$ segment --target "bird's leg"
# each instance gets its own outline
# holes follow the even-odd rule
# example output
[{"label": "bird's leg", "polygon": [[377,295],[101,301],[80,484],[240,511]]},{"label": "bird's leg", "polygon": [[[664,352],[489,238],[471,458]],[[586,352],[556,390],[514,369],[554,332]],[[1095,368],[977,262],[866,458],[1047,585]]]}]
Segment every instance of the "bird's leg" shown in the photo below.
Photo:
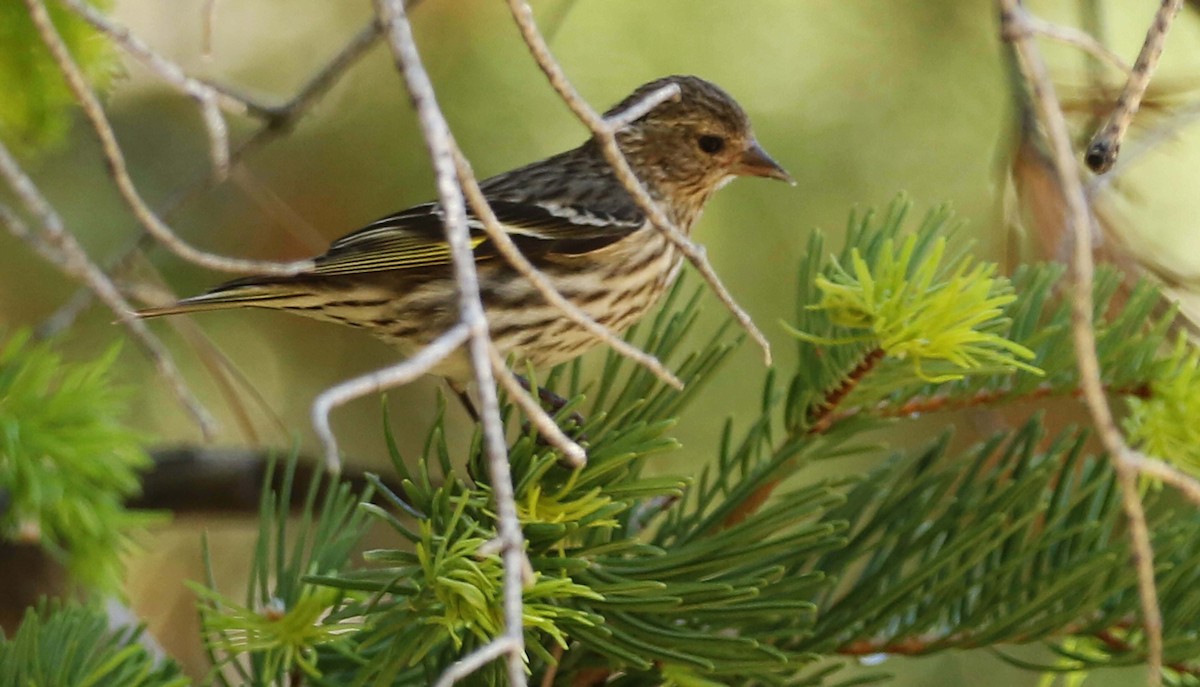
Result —
[{"label": "bird's leg", "polygon": [[465,385],[447,378],[446,380],[447,384],[452,391],[459,399],[462,404],[464,409],[476,424],[480,423],[480,415],[468,393]]},{"label": "bird's leg", "polygon": [[[568,400],[556,393],[540,385],[536,390],[539,401],[553,413],[560,411],[567,405]],[[584,416],[577,412],[573,412],[567,417],[571,420],[575,422],[576,426],[581,428],[585,422]],[[518,374],[514,374],[521,386],[527,391],[533,392],[532,386],[526,377]]]},{"label": "bird's leg", "polygon": [[[464,409],[476,424],[480,423],[480,415],[468,393],[465,385],[447,378],[446,382],[450,389],[459,399]],[[544,387],[538,387],[537,392],[539,400],[552,414],[564,409],[568,401],[563,397]],[[585,418],[578,412],[572,412],[568,417],[578,429],[584,426]],[[532,392],[532,386],[525,376],[514,374],[521,386],[527,391]],[[530,424],[526,421],[523,425],[523,431],[528,433],[530,429]],[[581,434],[576,440],[585,441],[587,436]]]}]

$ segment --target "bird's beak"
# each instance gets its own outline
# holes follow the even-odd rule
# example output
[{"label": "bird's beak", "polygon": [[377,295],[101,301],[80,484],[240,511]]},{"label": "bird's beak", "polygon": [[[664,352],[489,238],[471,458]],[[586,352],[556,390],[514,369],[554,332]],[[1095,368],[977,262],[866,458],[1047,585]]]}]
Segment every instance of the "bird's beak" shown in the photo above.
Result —
[{"label": "bird's beak", "polygon": [[787,171],[777,162],[759,145],[757,141],[751,140],[750,144],[743,153],[734,168],[734,173],[741,176],[756,176],[777,179],[793,185],[797,184]]}]

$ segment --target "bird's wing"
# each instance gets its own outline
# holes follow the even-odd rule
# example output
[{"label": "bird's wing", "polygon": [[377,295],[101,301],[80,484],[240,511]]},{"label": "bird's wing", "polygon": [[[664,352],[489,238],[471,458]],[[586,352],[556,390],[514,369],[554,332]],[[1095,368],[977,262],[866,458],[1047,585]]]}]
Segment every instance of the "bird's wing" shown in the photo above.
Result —
[{"label": "bird's wing", "polygon": [[[326,253],[315,260],[314,273],[330,275],[419,268],[445,265],[451,262],[450,249],[444,235],[443,212],[438,204],[428,202],[382,218],[334,242]],[[643,225],[641,219],[619,218],[580,207],[538,202],[491,200],[490,205],[504,229],[527,257],[547,254],[578,255],[600,249],[628,235]],[[484,231],[482,222],[472,214],[468,218],[471,245],[476,261],[493,257],[498,254]]]}]

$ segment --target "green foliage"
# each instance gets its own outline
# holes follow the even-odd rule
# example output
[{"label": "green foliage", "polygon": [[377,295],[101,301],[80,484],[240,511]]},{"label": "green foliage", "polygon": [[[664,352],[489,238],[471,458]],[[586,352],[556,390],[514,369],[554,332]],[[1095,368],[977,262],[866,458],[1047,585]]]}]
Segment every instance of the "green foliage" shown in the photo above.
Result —
[{"label": "green foliage", "polygon": [[144,438],[123,425],[128,390],[113,383],[110,371],[119,350],[115,347],[92,362],[65,363],[49,344],[32,342],[27,331],[11,336],[0,350],[0,487],[8,492],[10,505],[0,516],[0,535],[9,540],[33,537],[67,562],[77,581],[111,591],[120,585],[120,554],[128,547],[128,531],[147,523],[150,516],[128,512],[123,505],[124,499],[140,490],[138,472],[150,463],[140,444]]},{"label": "green foliage", "polygon": [[[712,628],[743,612],[765,616],[810,607],[789,597],[820,578],[779,579],[775,565],[755,565],[756,556],[834,545],[830,527],[811,524],[823,496],[771,516],[771,523],[757,523],[757,531],[731,530],[722,539],[664,550],[630,538],[641,503],[680,498],[688,481],[677,477],[639,475],[642,458],[676,446],[664,436],[671,423],[660,416],[674,412],[682,394],[655,386],[640,369],[623,370],[621,362],[609,360],[605,395],[612,405],[592,405],[582,431],[589,439],[589,462],[577,472],[558,465],[558,456],[531,434],[522,433],[512,446],[510,456],[533,575],[524,589],[526,639],[532,667],[553,664],[552,648],[580,640],[614,665],[631,664],[644,674],[654,673],[656,662],[705,671],[722,670],[774,673],[787,663],[787,656],[751,640],[714,641]],[[373,595],[357,609],[373,627],[355,655],[368,658],[372,684],[425,684],[455,657],[496,637],[503,627],[500,559],[485,548],[496,536],[496,524],[477,440],[465,468],[474,479],[463,479],[453,466],[438,422],[414,471],[393,454],[405,498],[387,491],[388,500],[418,518],[415,526],[375,507],[368,508],[414,546],[369,552],[368,559],[384,566],[322,581]],[[667,311],[650,325],[652,351],[667,357],[696,320],[694,298],[681,312]],[[700,383],[697,373],[712,370],[730,348],[720,342],[701,354],[689,356],[678,366],[685,381]],[[762,538],[762,546],[743,550],[729,544],[747,537]],[[635,392],[643,401],[629,402]]]},{"label": "green foliage", "polygon": [[[799,361],[784,406],[787,427],[795,431],[810,427],[832,393],[838,392],[839,420],[853,413],[888,416],[1075,393],[1080,387],[1071,337],[1069,304],[1057,295],[1065,285],[1063,267],[1054,264],[1022,265],[1011,278],[1011,289],[1018,297],[1002,306],[1002,311],[978,326],[981,330],[1005,338],[1011,345],[1034,353],[1020,365],[985,365],[962,372],[961,379],[930,383],[915,377],[907,361],[888,357],[869,367],[869,383],[858,383],[859,369],[877,346],[874,340],[861,338],[831,318],[828,309],[808,307],[823,300],[818,280],[833,278],[857,251],[868,266],[889,262],[890,240],[900,234],[909,208],[908,202],[898,201],[877,219],[873,213],[851,218],[845,248],[836,256],[829,255],[819,233],[814,233],[800,275],[796,330],[806,334],[798,340]],[[1137,283],[1118,308],[1111,303],[1121,281],[1118,272],[1104,266],[1097,271],[1094,294],[1094,313],[1103,384],[1113,393],[1137,397],[1151,380],[1161,378],[1172,365],[1168,353],[1176,347],[1170,333],[1175,314],[1155,287],[1145,282]],[[918,263],[937,253],[929,249],[946,230],[950,216],[945,209],[932,210],[908,242],[913,243],[912,259]],[[1008,291],[1003,279],[997,277],[993,288]],[[914,301],[914,311],[923,311],[926,305]]]},{"label": "green foliage", "polygon": [[[1140,661],[1142,638],[1124,629],[1125,648],[1099,640],[1100,633],[1128,628],[1139,607],[1113,474],[1104,458],[1087,455],[1085,433],[1068,428],[1050,433],[1037,415],[973,447],[953,448],[947,433],[920,450],[895,455],[865,476],[814,478],[810,467],[846,456],[881,452],[862,436],[912,408],[938,409],[1073,393],[1078,385],[1069,333],[1069,310],[1052,295],[1063,274],[1057,266],[1030,266],[1009,283],[994,276],[993,267],[948,258],[937,237],[950,217],[938,210],[911,236],[901,237],[906,207],[899,203],[881,217],[856,220],[840,258],[815,249],[801,273],[800,359],[783,395],[773,371],[763,388],[761,415],[739,438],[728,424],[715,460],[695,479],[642,474],[647,456],[676,447],[666,433],[680,407],[730,350],[720,339],[679,364],[689,391],[677,393],[611,355],[596,387],[583,384],[578,367],[554,372],[545,384],[573,397],[563,414],[585,408],[589,463],[576,472],[559,465],[555,452],[512,425],[511,462],[532,575],[525,589],[528,666],[535,679],[556,670],[557,685],[598,670],[614,685],[831,684],[843,665],[835,657],[896,651],[907,653],[1044,641],[1068,660],[1057,668],[1074,671]],[[321,668],[330,684],[428,685],[452,661],[500,634],[502,601],[500,560],[488,549],[497,529],[477,436],[463,466],[451,456],[439,417],[413,469],[392,451],[402,489],[381,491],[394,508],[366,507],[410,544],[369,553],[373,567],[312,580],[365,595],[341,612],[365,619],[353,651],[321,652]],[[1157,493],[1147,500],[1167,621],[1168,659],[1184,661],[1199,651],[1200,518]],[[1103,273],[1096,287],[1098,332],[1106,385],[1134,393],[1187,356],[1162,354],[1169,315],[1151,314],[1160,298],[1149,286],[1135,287],[1123,311],[1108,315],[1116,275]],[[678,353],[695,317],[695,298],[681,309],[665,308],[639,342],[663,358]],[[908,356],[871,357],[882,341],[901,342],[887,322],[947,323],[933,348],[889,347]],[[472,678],[472,684],[503,684],[502,672],[494,664]],[[851,331],[869,318],[873,336]],[[843,684],[882,678],[859,673]],[[847,308],[874,315],[850,321]],[[841,264],[857,264],[852,279]],[[591,404],[579,395],[595,388]]]},{"label": "green foliage", "polygon": [[1129,396],[1129,414],[1124,423],[1125,430],[1132,444],[1152,455],[1173,461],[1195,473],[1200,471],[1200,428],[1194,420],[1200,416],[1200,351],[1190,344],[1185,337],[1180,337],[1170,355],[1161,360],[1148,384],[1147,397]]},{"label": "green foliage", "polygon": [[98,685],[119,685],[123,687],[183,687],[190,684],[173,661],[154,657],[137,642],[142,630],[112,630],[103,612],[89,607],[44,604],[37,608],[29,608],[21,625],[11,640],[0,636],[0,685],[43,687],[90,687]]},{"label": "green foliage", "polygon": [[[242,679],[237,684],[279,684],[298,672],[315,679],[322,675],[315,659],[319,649],[344,646],[348,635],[359,628],[359,622],[336,614],[346,603],[345,594],[333,588],[317,586],[305,580],[308,576],[333,574],[346,565],[365,532],[365,515],[357,509],[358,502],[370,500],[371,491],[355,495],[346,484],[325,484],[319,476],[311,481],[295,530],[289,534],[290,500],[297,462],[294,456],[288,461],[279,493],[270,490],[275,464],[268,469],[261,501],[258,536],[245,603],[239,605],[218,593],[209,563],[207,585],[191,585],[198,595],[201,619],[206,641],[221,684],[230,685],[221,669],[228,668]],[[205,557],[208,564],[208,550],[205,542]]]},{"label": "green foliage", "polygon": [[[70,126],[75,103],[63,76],[43,43],[23,4],[15,0],[0,3],[0,94],[0,137],[22,152],[31,153],[61,142]],[[114,45],[59,3],[49,2],[46,9],[75,60],[83,70],[93,88],[104,90],[116,76],[118,63]],[[108,10],[112,4],[110,0],[91,0],[98,9]]]},{"label": "green foliage", "polygon": [[[516,499],[529,564],[523,589],[526,665],[534,680],[567,685],[586,675],[617,687],[749,685],[848,685],[887,679],[885,674],[844,671],[858,655],[913,654],[1041,642],[1055,653],[1049,665],[1030,664],[999,650],[1004,659],[1031,669],[1074,674],[1143,660],[1138,596],[1116,481],[1105,457],[1092,454],[1085,430],[1047,426],[1040,412],[1027,413],[973,446],[957,446],[947,430],[916,449],[888,453],[868,438],[874,428],[906,422],[909,415],[1023,399],[1072,398],[1079,387],[1060,267],[1024,267],[1009,282],[995,276],[993,267],[946,256],[946,211],[936,211],[912,234],[904,235],[905,203],[854,221],[842,253],[826,254],[818,235],[802,269],[797,368],[767,373],[757,417],[739,432],[728,422],[714,457],[693,477],[657,474],[645,469],[653,455],[680,448],[669,435],[673,420],[734,347],[724,328],[697,352],[685,353],[697,316],[700,293],[684,302],[677,285],[663,310],[634,336],[640,345],[673,365],[688,386],[679,392],[613,354],[596,380],[587,382],[578,364],[551,372],[543,384],[571,398],[558,420],[578,409],[587,418],[577,430],[590,455],[585,467],[570,470],[509,405],[504,405]],[[440,412],[418,457],[406,462],[387,433],[396,480],[372,478],[377,500],[341,485],[311,485],[294,532],[288,528],[289,500],[264,490],[260,533],[246,601],[236,604],[218,593],[212,577],[199,591],[206,638],[221,684],[429,685],[454,661],[503,633],[503,566],[496,552],[497,522],[478,432],[464,456],[453,456]],[[1118,309],[1110,306],[1118,275],[1100,272],[1095,291],[1098,352],[1108,390],[1131,400],[1128,427],[1143,446],[1187,451],[1187,422],[1199,357],[1187,342],[1169,339],[1171,316],[1152,286],[1135,286]],[[1200,516],[1161,490],[1146,494],[1172,684],[1190,684],[1200,671]],[[366,552],[363,567],[351,565],[354,548],[371,519],[396,535],[401,544]],[[865,475],[845,475],[830,462],[866,454],[880,459]],[[494,663],[468,678],[468,684],[504,685],[503,671]],[[292,462],[279,493],[291,493]]]},{"label": "green foliage", "polygon": [[[1031,351],[1004,338],[996,329],[1003,327],[1002,308],[1017,300],[1007,279],[996,277],[997,265],[974,262],[970,255],[962,255],[948,264],[943,264],[947,244],[945,236],[921,244],[922,254],[917,254],[919,235],[908,235],[897,248],[893,239],[884,240],[876,264],[869,266],[856,247],[851,249],[852,272],[833,259],[826,274],[817,276],[814,283],[823,294],[820,303],[808,307],[826,312],[831,322],[842,328],[866,331],[853,339],[837,341],[792,330],[797,337],[816,345],[833,345],[855,341],[873,342],[888,356],[911,361],[915,376],[933,384],[961,379],[968,371],[1018,368],[1038,375],[1041,371],[1021,361],[1034,357]],[[941,362],[949,363],[950,370],[929,370]]]}]

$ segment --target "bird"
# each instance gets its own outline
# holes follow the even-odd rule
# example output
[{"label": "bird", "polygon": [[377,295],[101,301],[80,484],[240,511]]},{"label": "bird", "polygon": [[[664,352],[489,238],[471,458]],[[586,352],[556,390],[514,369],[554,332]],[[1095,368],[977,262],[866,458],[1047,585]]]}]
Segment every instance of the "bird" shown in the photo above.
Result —
[{"label": "bird", "polygon": [[[482,181],[480,187],[496,217],[523,255],[573,304],[613,332],[620,333],[648,312],[678,275],[684,256],[659,229],[655,227],[614,173],[594,136],[579,146]],[[143,318],[243,307],[274,309],[362,329],[410,356],[454,326],[460,317],[451,254],[443,228],[443,210],[438,202],[426,202],[383,217],[333,242],[325,253],[312,259],[312,268],[290,276],[248,276],[223,283],[201,295],[136,312]],[[724,89],[698,76],[674,75],[647,82],[604,114],[611,121],[666,86],[678,86],[678,97],[661,102],[615,132],[616,143],[645,189],[682,233],[688,236],[713,193],[737,176],[753,176],[793,182],[789,174],[759,145],[746,112]],[[528,279],[512,268],[487,236],[480,218],[469,214],[470,239],[491,340],[500,352],[520,364],[543,369],[571,360],[599,343],[599,339],[551,305]],[[432,369],[459,392],[472,377],[467,355],[461,350]]]}]

